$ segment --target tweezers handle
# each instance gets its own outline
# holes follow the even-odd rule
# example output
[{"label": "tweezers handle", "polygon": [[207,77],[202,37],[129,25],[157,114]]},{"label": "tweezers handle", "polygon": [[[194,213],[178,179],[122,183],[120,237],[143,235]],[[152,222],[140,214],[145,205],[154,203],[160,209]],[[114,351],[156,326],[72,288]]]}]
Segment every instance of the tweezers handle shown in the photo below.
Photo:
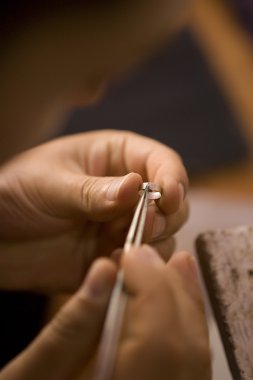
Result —
[{"label": "tweezers handle", "polygon": [[148,199],[148,186],[144,191],[139,201],[134,214],[131,225],[130,226],[123,249],[124,253],[127,253],[132,246],[140,246],[142,240],[144,227],[145,225],[145,221],[147,213]]},{"label": "tweezers handle", "polygon": [[107,314],[104,326],[98,353],[97,356],[97,364],[95,370],[94,376],[93,380],[110,380],[113,373],[118,344],[124,317],[124,314],[127,302],[127,294],[123,291],[124,281],[124,275],[122,270],[120,270],[117,275],[116,282],[111,296]]}]

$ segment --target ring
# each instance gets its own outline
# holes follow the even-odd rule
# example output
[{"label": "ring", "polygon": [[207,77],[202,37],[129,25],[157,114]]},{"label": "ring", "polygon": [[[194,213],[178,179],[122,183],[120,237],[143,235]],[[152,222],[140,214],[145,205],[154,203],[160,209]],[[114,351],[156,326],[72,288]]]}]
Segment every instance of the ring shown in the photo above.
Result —
[{"label": "ring", "polygon": [[140,187],[139,194],[142,195],[145,189],[148,187],[148,198],[151,200],[156,200],[160,198],[161,196],[161,186],[155,183],[149,182],[144,182]]}]

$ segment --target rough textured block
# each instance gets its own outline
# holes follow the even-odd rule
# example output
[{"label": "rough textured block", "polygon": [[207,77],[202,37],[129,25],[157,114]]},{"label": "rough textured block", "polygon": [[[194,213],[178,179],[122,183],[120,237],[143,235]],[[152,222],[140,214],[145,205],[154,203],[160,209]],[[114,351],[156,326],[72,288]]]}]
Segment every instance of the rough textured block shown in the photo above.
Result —
[{"label": "rough textured block", "polygon": [[203,233],[199,235],[196,241],[196,247],[200,265],[213,310],[224,346],[230,368],[234,379],[239,380],[253,380],[253,226],[241,226],[231,229],[217,230]]}]

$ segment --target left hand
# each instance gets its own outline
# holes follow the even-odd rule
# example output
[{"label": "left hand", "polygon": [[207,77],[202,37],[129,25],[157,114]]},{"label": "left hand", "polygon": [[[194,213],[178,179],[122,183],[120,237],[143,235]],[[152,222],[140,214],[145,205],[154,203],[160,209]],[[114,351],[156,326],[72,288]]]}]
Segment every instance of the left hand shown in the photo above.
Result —
[{"label": "left hand", "polygon": [[180,157],[172,150],[160,143],[153,140],[130,132],[120,131],[97,131],[58,139],[25,152],[2,167],[0,173],[0,289],[28,289],[48,291],[56,291],[73,290],[78,286],[91,263],[99,254],[108,255],[115,249],[122,246],[134,208],[138,199],[138,189],[143,180],[160,184],[163,190],[162,196],[156,205],[150,206],[144,240],[157,248],[162,256],[167,260],[173,248],[172,236],[184,222],[187,216],[187,203],[185,197],[187,189],[187,176]]}]

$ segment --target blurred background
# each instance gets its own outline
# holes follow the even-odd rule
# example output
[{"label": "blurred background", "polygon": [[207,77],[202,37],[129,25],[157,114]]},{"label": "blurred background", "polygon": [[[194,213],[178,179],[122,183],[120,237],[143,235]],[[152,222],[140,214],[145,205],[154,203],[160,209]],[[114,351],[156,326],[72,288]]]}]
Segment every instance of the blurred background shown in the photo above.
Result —
[{"label": "blurred background", "polygon": [[252,45],[253,32],[253,6],[251,1],[245,0],[218,1],[202,0],[196,2],[190,21],[159,54],[143,66],[111,86],[100,103],[92,107],[75,110],[61,132],[66,134],[98,129],[124,129],[134,131],[154,138],[170,146],[180,153],[191,177],[247,160],[252,147],[248,140],[253,136],[251,97],[253,93],[253,72]]},{"label": "blurred background", "polygon": [[124,129],[134,131],[154,138],[170,146],[180,153],[190,174],[197,174],[207,170],[233,163],[244,158],[247,154],[247,148],[237,122],[215,79],[211,72],[206,59],[197,44],[189,29],[185,28],[181,33],[174,38],[162,52],[132,74],[111,86],[102,101],[94,106],[80,109],[73,113],[64,128],[64,134],[100,129]]},{"label": "blurred background", "polygon": [[[175,149],[182,157],[190,176],[191,188],[189,196],[192,204],[191,216],[187,224],[178,235],[179,247],[194,252],[194,240],[198,234],[206,229],[232,226],[245,223],[252,223],[253,209],[252,149],[253,145],[253,45],[249,14],[253,14],[251,1],[198,0],[196,4],[190,21],[176,37],[156,56],[139,69],[111,85],[103,100],[95,106],[77,109],[69,118],[60,133],[66,134],[98,129],[128,129],[155,138]],[[5,348],[5,354],[1,356],[1,366],[23,348],[37,332],[43,323],[42,312],[46,298],[32,297],[27,300],[27,295],[20,295],[20,302],[15,300],[15,313],[20,316],[19,321],[11,323],[12,333],[18,344],[8,347],[10,332],[7,328],[13,306],[11,300],[5,301],[2,327],[0,332],[1,346]],[[216,327],[210,312],[210,329],[214,358],[214,380],[222,379],[227,380],[231,379]],[[5,300],[1,296],[0,303]]]}]

